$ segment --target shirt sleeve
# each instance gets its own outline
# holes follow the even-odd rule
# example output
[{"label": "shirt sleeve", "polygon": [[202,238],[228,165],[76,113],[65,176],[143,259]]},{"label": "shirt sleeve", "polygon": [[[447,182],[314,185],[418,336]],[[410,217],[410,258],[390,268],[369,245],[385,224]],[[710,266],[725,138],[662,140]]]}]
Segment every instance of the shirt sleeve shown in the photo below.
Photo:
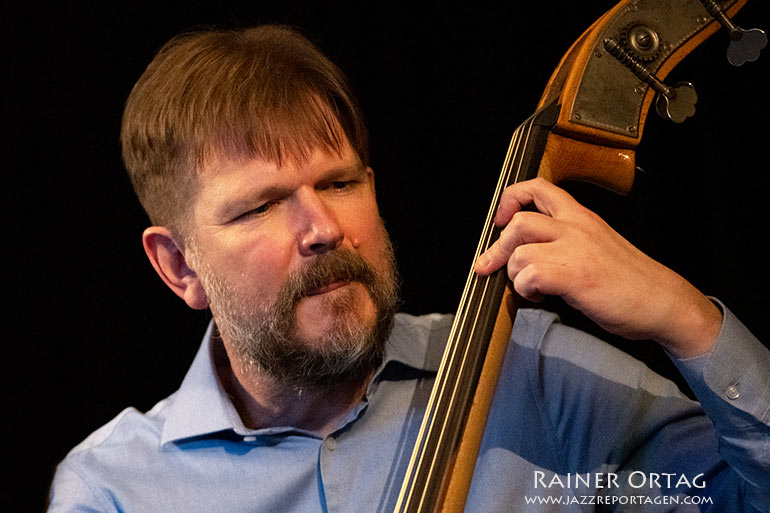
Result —
[{"label": "shirt sleeve", "polygon": [[[685,397],[672,382],[655,373],[641,362],[587,334],[553,321],[540,337],[532,327],[521,338],[541,339],[532,365],[527,365],[532,377],[531,387],[542,405],[544,430],[551,433],[554,457],[549,468],[561,475],[588,473],[617,476],[617,486],[605,487],[594,492],[611,494],[623,512],[622,502],[640,494],[643,500],[681,500],[671,511],[770,513],[767,409],[768,405],[768,352],[729,312],[725,318],[718,345],[712,354],[677,362],[701,404]],[[530,322],[533,327],[544,323]]]},{"label": "shirt sleeve", "polygon": [[732,469],[745,480],[749,500],[759,511],[770,511],[770,353],[732,313],[720,301],[715,301],[723,313],[723,324],[715,347],[709,354],[688,358],[672,358],[715,427],[719,438],[719,452]]}]

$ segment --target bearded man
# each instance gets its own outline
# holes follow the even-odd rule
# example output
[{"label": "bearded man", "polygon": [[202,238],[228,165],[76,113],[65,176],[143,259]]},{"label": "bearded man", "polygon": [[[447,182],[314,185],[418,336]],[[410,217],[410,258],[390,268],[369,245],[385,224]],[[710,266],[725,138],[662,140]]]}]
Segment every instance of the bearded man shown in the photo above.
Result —
[{"label": "bearded man", "polygon": [[[51,491],[51,511],[392,511],[450,324],[449,316],[396,314],[397,282],[393,253],[377,205],[363,118],[341,72],[305,38],[285,27],[265,26],[247,30],[198,32],[178,36],[163,47],[134,87],[125,109],[122,133],[124,159],[135,189],[153,224],[142,235],[147,256],[162,280],[193,309],[211,308],[213,320],[181,389],[145,414],[129,408],[74,449],[60,465]],[[493,404],[468,501],[467,511],[569,511],[584,503],[601,510],[625,507],[644,485],[639,511],[654,510],[663,504],[691,512],[696,497],[715,511],[769,511],[768,351],[720,304],[707,298],[677,274],[642,254],[564,191],[540,179],[511,186],[504,194],[495,221],[503,228],[499,240],[475,265],[481,275],[506,266],[516,291],[528,299],[556,293],[613,333],[660,342],[672,355],[703,406],[687,399],[671,384],[636,361],[585,334],[560,325],[553,315],[532,310],[520,311]]]}]

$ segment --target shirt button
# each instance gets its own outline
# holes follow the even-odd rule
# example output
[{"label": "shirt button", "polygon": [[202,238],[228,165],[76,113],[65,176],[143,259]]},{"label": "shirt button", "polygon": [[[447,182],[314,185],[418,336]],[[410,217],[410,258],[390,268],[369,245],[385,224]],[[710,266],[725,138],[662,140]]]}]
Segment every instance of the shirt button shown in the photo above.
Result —
[{"label": "shirt button", "polygon": [[731,385],[726,388],[725,393],[728,398],[732,400],[738,399],[740,396],[740,392],[738,384],[737,383],[732,385]]},{"label": "shirt button", "polygon": [[327,450],[332,451],[335,449],[337,444],[335,439],[330,437],[328,437],[323,441],[324,446]]}]

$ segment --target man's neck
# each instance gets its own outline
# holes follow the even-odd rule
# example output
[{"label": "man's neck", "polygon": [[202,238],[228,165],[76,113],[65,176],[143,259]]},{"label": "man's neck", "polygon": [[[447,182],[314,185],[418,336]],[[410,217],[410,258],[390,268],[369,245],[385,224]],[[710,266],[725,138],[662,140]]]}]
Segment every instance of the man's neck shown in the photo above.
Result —
[{"label": "man's neck", "polygon": [[339,429],[342,423],[363,398],[372,375],[373,371],[364,376],[341,381],[329,386],[313,388],[301,388],[280,382],[257,367],[239,360],[237,356],[228,351],[229,362],[217,365],[217,371],[222,384],[232,399],[234,405],[246,427],[254,429],[283,426],[289,426],[314,432],[321,436],[325,436]]}]

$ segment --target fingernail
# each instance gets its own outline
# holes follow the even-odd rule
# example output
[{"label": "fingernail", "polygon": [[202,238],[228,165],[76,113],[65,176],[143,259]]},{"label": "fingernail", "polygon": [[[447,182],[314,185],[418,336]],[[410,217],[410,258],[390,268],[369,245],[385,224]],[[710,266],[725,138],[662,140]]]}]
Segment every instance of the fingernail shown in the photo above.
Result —
[{"label": "fingernail", "polygon": [[496,225],[499,222],[500,212],[501,207],[499,206],[498,206],[495,212],[494,219],[493,217],[493,221]]}]

